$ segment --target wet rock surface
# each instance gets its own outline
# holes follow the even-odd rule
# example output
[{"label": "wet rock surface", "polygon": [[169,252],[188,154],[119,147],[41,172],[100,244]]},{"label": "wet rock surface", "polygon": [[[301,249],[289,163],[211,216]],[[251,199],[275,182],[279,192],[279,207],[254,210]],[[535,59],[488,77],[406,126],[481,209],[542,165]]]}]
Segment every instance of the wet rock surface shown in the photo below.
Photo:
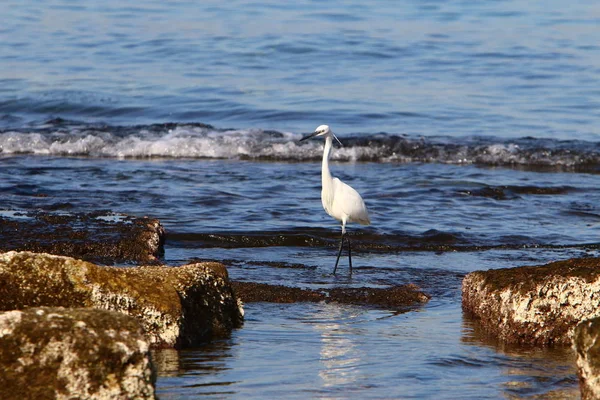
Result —
[{"label": "wet rock surface", "polygon": [[575,329],[573,337],[573,347],[577,354],[577,365],[582,400],[600,399],[600,318],[594,318],[594,319],[581,322]]},{"label": "wet rock surface", "polygon": [[596,318],[579,323],[575,329],[573,336],[573,348],[577,354],[577,374],[579,377],[579,386],[581,390],[581,397],[583,400],[594,399],[600,399],[600,318]]},{"label": "wet rock surface", "polygon": [[575,190],[575,188],[567,186],[551,187],[525,186],[508,186],[487,186],[476,189],[468,189],[459,191],[459,193],[468,196],[492,198],[498,200],[512,200],[520,198],[523,195],[563,195]]},{"label": "wet rock surface", "polygon": [[135,319],[122,314],[103,310],[51,308],[42,307],[0,313],[0,399],[46,399],[55,398],[78,399],[92,398],[97,399],[154,399],[155,375],[152,370],[149,349],[140,325]]},{"label": "wet rock surface", "polygon": [[126,263],[139,264],[160,263],[158,259],[163,252],[165,232],[159,220],[145,217],[140,218],[102,212],[83,214],[64,214],[33,212],[22,213],[4,211],[0,216],[0,251],[9,251],[14,250],[40,252],[68,256],[88,261],[105,264]]},{"label": "wet rock surface", "polygon": [[269,302],[284,303],[329,301],[346,304],[352,304],[369,305],[388,308],[399,308],[424,303],[429,300],[429,296],[420,291],[418,287],[411,285],[396,286],[388,288],[339,288],[316,290],[296,288],[284,286],[250,282],[238,282],[231,282],[236,293],[243,302]]},{"label": "wet rock surface", "polygon": [[570,344],[574,328],[580,321],[600,315],[600,258],[582,258],[555,262],[541,266],[532,266],[472,272],[464,278],[462,286],[462,305],[464,311],[479,319],[483,328],[504,342],[541,345],[558,344]]},{"label": "wet rock surface", "polygon": [[125,268],[100,266],[68,257],[28,252],[9,252],[0,254],[0,310],[9,310],[40,306],[89,307],[117,311],[138,318],[151,345],[159,347],[180,347],[198,344],[215,337],[225,336],[242,323],[242,310],[231,288],[226,269],[222,264],[209,262],[190,264],[178,267],[150,266]]}]

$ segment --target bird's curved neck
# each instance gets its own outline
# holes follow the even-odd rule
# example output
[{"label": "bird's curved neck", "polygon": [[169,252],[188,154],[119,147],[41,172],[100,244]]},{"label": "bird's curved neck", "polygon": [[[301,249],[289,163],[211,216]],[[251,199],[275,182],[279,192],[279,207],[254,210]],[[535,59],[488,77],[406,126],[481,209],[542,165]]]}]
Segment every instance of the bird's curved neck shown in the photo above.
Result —
[{"label": "bird's curved neck", "polygon": [[325,143],[322,164],[322,182],[324,186],[332,180],[331,174],[329,168],[329,159],[332,147],[332,138],[329,134],[325,139]]}]

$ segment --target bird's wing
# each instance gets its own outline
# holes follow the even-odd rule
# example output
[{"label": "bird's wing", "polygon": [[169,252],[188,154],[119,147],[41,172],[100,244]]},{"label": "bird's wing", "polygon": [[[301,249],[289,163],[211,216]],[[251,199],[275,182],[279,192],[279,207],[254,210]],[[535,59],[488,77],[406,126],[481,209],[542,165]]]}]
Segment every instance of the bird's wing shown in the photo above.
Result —
[{"label": "bird's wing", "polygon": [[356,222],[365,225],[370,225],[370,220],[366,206],[362,198],[358,192],[350,186],[343,182],[337,178],[333,178],[333,193],[334,191],[333,206],[333,210],[340,210],[347,215],[349,221]]}]

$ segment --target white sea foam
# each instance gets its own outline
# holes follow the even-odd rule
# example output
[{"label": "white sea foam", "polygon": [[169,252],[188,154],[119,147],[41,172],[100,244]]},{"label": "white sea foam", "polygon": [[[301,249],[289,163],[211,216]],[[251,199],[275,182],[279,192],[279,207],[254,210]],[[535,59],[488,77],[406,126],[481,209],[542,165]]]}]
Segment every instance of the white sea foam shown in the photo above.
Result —
[{"label": "white sea foam", "polygon": [[[170,130],[159,124],[139,127],[89,128],[79,126],[69,129],[55,130],[44,128],[39,131],[25,132],[10,131],[0,132],[0,154],[32,154],[62,156],[82,156],[128,158],[149,158],[153,157],[184,158],[261,159],[298,161],[317,160],[322,156],[323,143],[319,140],[299,142],[302,135],[295,133],[254,130],[217,130],[210,127],[197,125],[173,125]],[[452,140],[444,141],[421,138],[412,138],[382,135],[342,138],[344,146],[334,148],[331,159],[335,161],[414,162],[432,162],[454,164],[527,165],[562,166],[571,167],[583,164],[587,165],[600,163],[600,155],[588,144],[574,144],[572,148],[561,148],[562,144],[558,142],[542,143],[536,142],[521,144],[489,139],[479,138],[476,144]]]},{"label": "white sea foam", "polygon": [[10,132],[0,134],[0,150],[4,153],[8,154],[21,153],[49,154],[50,143],[39,133],[30,133]]}]

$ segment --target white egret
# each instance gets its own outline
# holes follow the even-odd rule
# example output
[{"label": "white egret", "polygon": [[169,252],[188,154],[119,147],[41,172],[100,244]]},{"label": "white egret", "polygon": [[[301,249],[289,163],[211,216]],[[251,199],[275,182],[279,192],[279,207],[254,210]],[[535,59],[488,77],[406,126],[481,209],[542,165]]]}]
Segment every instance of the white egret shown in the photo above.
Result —
[{"label": "white egret", "polygon": [[329,169],[329,159],[334,138],[341,144],[339,140],[327,125],[319,125],[313,133],[301,139],[301,141],[314,137],[323,136],[325,139],[325,143],[322,164],[322,193],[321,191],[322,204],[326,212],[332,217],[341,222],[342,226],[342,234],[338,254],[333,273],[335,275],[343,247],[344,240],[346,239],[348,243],[349,270],[352,274],[351,247],[351,243],[349,238],[345,238],[346,230],[346,224],[349,222],[355,222],[365,225],[370,225],[370,220],[367,209],[363,200],[359,193],[350,186],[336,178],[333,178]]}]

